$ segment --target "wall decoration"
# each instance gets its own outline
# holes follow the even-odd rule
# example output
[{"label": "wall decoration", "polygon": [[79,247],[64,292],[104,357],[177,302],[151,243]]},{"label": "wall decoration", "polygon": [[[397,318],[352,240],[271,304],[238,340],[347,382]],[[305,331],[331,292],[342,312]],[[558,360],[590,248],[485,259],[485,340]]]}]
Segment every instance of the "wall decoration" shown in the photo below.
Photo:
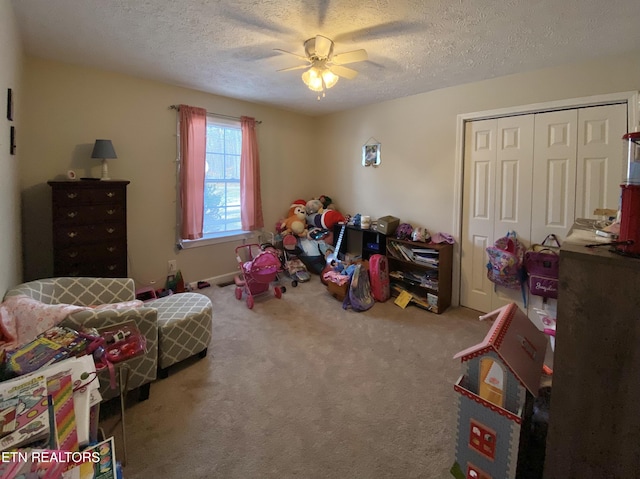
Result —
[{"label": "wall decoration", "polygon": [[10,87],[7,91],[7,119],[11,121],[13,121],[13,101],[12,90]]},{"label": "wall decoration", "polygon": [[370,138],[367,142],[362,148],[362,165],[366,167],[371,166],[378,166],[381,161],[381,144],[374,138]]},{"label": "wall decoration", "polygon": [[10,130],[10,153],[11,155],[15,155],[15,151],[16,147],[15,142],[15,127],[11,125]]}]

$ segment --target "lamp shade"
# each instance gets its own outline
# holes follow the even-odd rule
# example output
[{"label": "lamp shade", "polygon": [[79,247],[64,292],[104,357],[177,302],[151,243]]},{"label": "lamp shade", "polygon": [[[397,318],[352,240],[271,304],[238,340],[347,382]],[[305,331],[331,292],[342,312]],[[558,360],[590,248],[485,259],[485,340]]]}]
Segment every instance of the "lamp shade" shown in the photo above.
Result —
[{"label": "lamp shade", "polygon": [[111,140],[103,139],[96,139],[91,157],[91,158],[110,159],[116,159],[117,157],[113,146]]}]

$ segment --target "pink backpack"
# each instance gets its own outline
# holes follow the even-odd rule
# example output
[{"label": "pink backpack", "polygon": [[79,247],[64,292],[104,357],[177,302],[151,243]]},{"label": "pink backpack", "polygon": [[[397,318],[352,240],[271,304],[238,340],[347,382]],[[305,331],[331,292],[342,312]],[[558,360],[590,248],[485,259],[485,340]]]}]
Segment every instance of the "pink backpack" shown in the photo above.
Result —
[{"label": "pink backpack", "polygon": [[388,265],[387,257],[380,254],[372,254],[369,259],[369,275],[370,279],[372,296],[376,301],[383,302],[389,299],[390,295],[390,285]]}]

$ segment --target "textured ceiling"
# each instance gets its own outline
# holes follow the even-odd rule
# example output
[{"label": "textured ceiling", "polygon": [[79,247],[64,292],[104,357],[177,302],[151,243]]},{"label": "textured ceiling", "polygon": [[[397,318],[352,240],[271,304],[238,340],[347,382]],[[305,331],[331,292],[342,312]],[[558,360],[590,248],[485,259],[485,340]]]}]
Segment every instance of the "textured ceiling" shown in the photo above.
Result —
[{"label": "textured ceiling", "polygon": [[[318,115],[460,84],[640,49],[640,5],[637,0],[257,0],[11,0],[27,54],[34,56],[115,71],[313,115]],[[293,56],[273,51],[280,48],[304,56],[303,41],[319,33],[335,40],[334,54],[363,48],[368,52],[369,60],[348,65],[360,73],[354,80],[341,79],[322,101],[300,81],[301,70],[276,72],[301,63]]]}]

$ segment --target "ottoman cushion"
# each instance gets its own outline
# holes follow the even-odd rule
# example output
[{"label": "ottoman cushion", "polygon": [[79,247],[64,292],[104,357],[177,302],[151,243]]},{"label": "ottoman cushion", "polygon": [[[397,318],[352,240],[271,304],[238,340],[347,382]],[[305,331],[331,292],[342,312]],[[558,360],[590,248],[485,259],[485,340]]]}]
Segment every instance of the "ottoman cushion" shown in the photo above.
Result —
[{"label": "ottoman cushion", "polygon": [[212,336],[212,305],[210,299],[202,294],[194,293],[180,293],[149,301],[146,305],[157,309],[158,325],[158,368],[164,369],[183,360],[207,349]]}]

